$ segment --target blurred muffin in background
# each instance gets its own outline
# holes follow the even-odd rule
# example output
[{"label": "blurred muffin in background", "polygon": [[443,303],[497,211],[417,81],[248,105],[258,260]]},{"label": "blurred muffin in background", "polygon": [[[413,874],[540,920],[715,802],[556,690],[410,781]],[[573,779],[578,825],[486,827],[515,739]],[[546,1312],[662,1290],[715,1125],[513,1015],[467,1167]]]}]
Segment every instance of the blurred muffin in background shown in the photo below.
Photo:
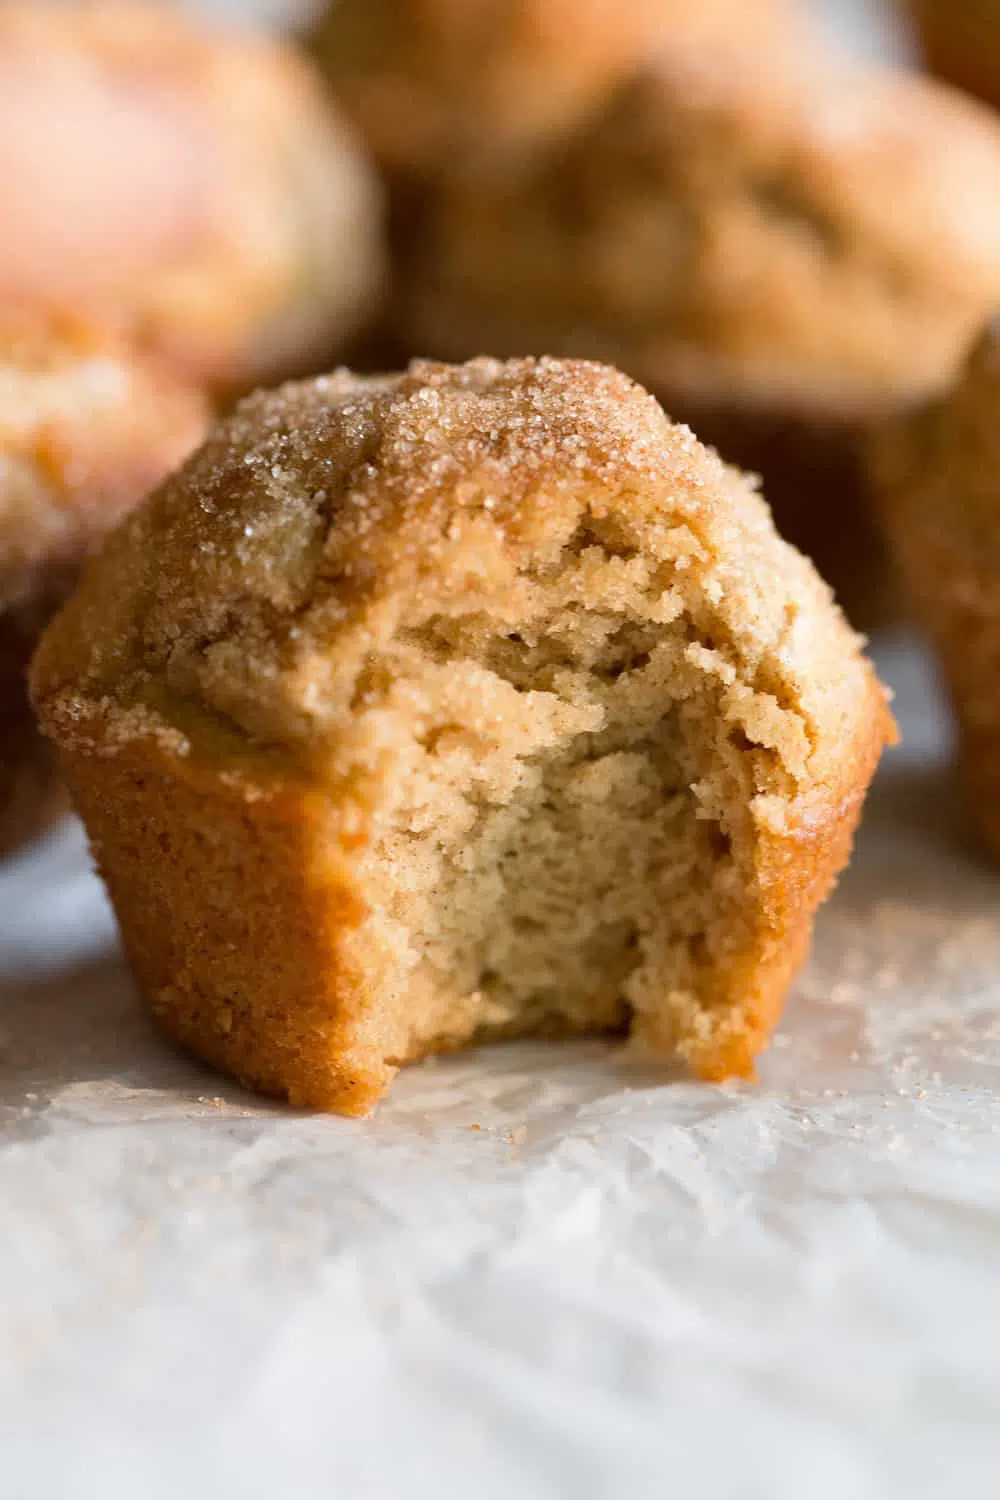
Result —
[{"label": "blurred muffin in background", "polygon": [[609,92],[654,51],[664,30],[681,29],[704,40],[736,32],[759,36],[792,20],[792,0],[588,0],[331,0],[314,32],[313,47],[345,108],[357,123],[384,172],[433,179],[465,166],[500,156],[519,155],[564,136],[599,107]]},{"label": "blurred muffin in background", "polygon": [[41,829],[62,802],[50,753],[35,729],[26,694],[25,669],[41,629],[75,582],[81,563],[132,505],[200,441],[209,416],[204,397],[150,360],[133,357],[121,344],[74,318],[47,316],[41,319],[0,312],[0,854]]},{"label": "blurred muffin in background", "polygon": [[454,176],[441,187],[412,268],[404,313],[409,341],[431,355],[460,359],[476,352],[577,354],[614,361],[657,393],[669,412],[734,462],[763,474],[768,497],[788,535],[813,554],[853,609],[875,544],[861,499],[861,438],[869,422],[940,390],[951,379],[976,331],[1000,302],[1000,124],[978,105],[926,80],[835,59],[814,45],[696,44],[681,31],[648,68],[617,91],[607,108],[564,143],[512,169]]},{"label": "blurred muffin in background", "polygon": [[1000,107],[1000,0],[908,0],[908,6],[926,62],[933,72],[950,82]]},{"label": "blurred muffin in background", "polygon": [[391,369],[424,351],[410,337],[402,307],[414,246],[420,239],[438,187],[453,177],[523,162],[569,138],[605,109],[610,96],[675,32],[703,42],[736,35],[763,47],[804,28],[797,0],[589,0],[326,0],[308,41],[336,96],[372,151],[386,185],[392,276],[374,327],[348,353],[355,369]]},{"label": "blurred muffin in background", "polygon": [[279,43],[240,32],[211,30],[164,7],[111,0],[67,6],[10,1],[0,7],[0,190],[4,227],[0,251],[0,304],[63,305],[121,328],[149,350],[173,362],[186,376],[224,389],[243,387],[325,360],[366,320],[379,288],[382,260],[379,190],[366,158],[308,63]]},{"label": "blurred muffin in background", "polygon": [[938,650],[957,716],[970,813],[984,839],[1000,856],[1000,325],[994,325],[976,348],[955,387],[941,399],[885,426],[874,438],[870,454],[874,488],[892,550],[896,556],[915,611]]}]

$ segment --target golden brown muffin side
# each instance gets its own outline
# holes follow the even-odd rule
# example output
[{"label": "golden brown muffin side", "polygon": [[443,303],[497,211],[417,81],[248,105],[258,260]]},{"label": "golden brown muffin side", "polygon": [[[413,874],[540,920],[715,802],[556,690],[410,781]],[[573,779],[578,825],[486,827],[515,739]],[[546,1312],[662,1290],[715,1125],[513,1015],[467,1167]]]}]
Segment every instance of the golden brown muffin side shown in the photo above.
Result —
[{"label": "golden brown muffin side", "polygon": [[326,820],[321,799],[297,782],[240,781],[192,754],[176,755],[156,741],[130,743],[118,754],[104,758],[68,751],[59,757],[87,828],[96,865],[108,884],[133,972],[162,1029],[185,1048],[252,1087],[300,1105],[365,1115],[383,1094],[394,1071],[355,1044],[352,1025],[364,979],[343,964],[343,931],[360,916],[357,894],[349,878],[338,879],[335,863],[321,857]]},{"label": "golden brown muffin side", "polygon": [[238,31],[214,31],[167,7],[103,0],[76,6],[42,6],[15,0],[0,7],[0,188],[5,208],[5,235],[0,251],[0,299],[7,303],[67,306],[100,322],[113,322],[193,378],[231,387],[293,372],[312,358],[323,358],[367,318],[379,285],[382,255],[377,186],[353,135],[337,115],[315,73],[288,47]]},{"label": "golden brown muffin side", "polygon": [[749,1072],[806,949],[814,910],[846,857],[863,794],[892,725],[879,684],[809,564],[776,538],[761,498],[623,377],[597,366],[551,361],[481,361],[457,370],[418,363],[405,376],[363,381],[344,374],[251,399],[115,537],[44,641],[33,670],[36,704],[61,753],[115,902],[138,981],[165,1028],[201,1055],[265,1089],[345,1113],[369,1109],[401,1061],[497,1035],[630,1028],[634,1045],[713,1078]]},{"label": "golden brown muffin side", "polygon": [[960,728],[960,746],[971,817],[984,839],[1000,854],[1000,463],[1000,346],[995,328],[979,343],[954,389],[939,401],[886,426],[874,439],[870,456],[874,486],[887,533],[917,614],[939,654]]}]

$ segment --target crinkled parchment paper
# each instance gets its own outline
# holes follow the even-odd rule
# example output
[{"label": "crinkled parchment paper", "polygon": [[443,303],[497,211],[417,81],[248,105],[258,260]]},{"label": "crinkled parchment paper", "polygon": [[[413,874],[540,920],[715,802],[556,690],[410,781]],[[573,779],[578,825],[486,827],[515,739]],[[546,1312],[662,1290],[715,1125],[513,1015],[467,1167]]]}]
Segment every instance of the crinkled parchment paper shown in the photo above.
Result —
[{"label": "crinkled parchment paper", "polygon": [[853,867],[820,921],[815,952],[757,1086],[705,1087],[634,1072],[602,1044],[512,1046],[411,1069],[371,1122],[304,1116],[258,1102],[162,1045],[137,1006],[77,836],[68,832],[0,875],[0,1497],[208,1500],[231,1496],[622,1500],[838,1500],[998,1495],[1000,1477],[1000,876],[965,846],[924,664],[910,646],[885,649],[907,739],[882,770]]}]

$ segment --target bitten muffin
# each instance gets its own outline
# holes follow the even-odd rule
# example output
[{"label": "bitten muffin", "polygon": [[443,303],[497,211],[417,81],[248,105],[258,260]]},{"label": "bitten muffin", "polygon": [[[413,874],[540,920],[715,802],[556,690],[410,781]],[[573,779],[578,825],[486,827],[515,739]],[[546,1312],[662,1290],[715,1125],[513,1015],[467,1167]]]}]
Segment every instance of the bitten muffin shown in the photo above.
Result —
[{"label": "bitten muffin", "polygon": [[810,564],[779,540],[755,486],[667,420],[657,403],[616,371],[586,363],[482,360],[457,368],[417,362],[402,376],[362,379],[345,373],[248,399],[189,464],[118,531],[43,642],[34,666],[34,700],[59,752],[111,893],[139,985],[167,1031],[212,1063],[296,1103],[362,1114],[380,1098],[400,1063],[489,1038],[535,1033],[627,1032],[654,1059],[683,1059],[706,1079],[750,1073],[808,945],[814,912],[847,857],[861,801],[891,724],[881,686]]},{"label": "bitten muffin", "polygon": [[125,512],[199,443],[208,422],[204,398],[149,362],[134,358],[102,333],[69,318],[36,320],[10,313],[0,316],[0,853],[39,830],[63,802],[50,749],[36,732],[26,690],[25,670],[43,625],[74,582],[82,560]]},{"label": "bitten muffin", "polygon": [[209,30],[168,7],[109,0],[73,5],[42,5],[15,0],[0,6],[0,191],[4,229],[0,250],[0,302],[68,307],[106,323],[116,320],[129,335],[191,377],[229,389],[294,372],[330,352],[366,320],[379,287],[382,258],[379,196],[372,169],[308,63],[280,44],[241,33]]},{"label": "bitten muffin", "polygon": [[676,37],[653,68],[618,93],[612,106],[569,142],[518,171],[452,178],[439,195],[409,289],[409,340],[437,356],[460,359],[487,347],[503,355],[547,352],[612,359],[656,392],[668,410],[735,461],[761,474],[781,525],[827,565],[846,528],[862,526],[860,441],[869,421],[940,389],[952,378],[970,338],[1000,299],[1000,125],[985,109],[933,83],[836,59],[815,46],[693,46]]},{"label": "bitten muffin", "polygon": [[915,24],[927,63],[938,76],[1000,107],[1000,3],[996,0],[909,0],[908,9]]},{"label": "bitten muffin", "polygon": [[712,40],[735,31],[755,35],[793,24],[793,9],[787,0],[703,0],[694,7],[685,0],[334,0],[325,8],[312,40],[313,51],[386,172],[435,178],[467,163],[529,151],[566,133],[601,105],[611,91],[650,56],[665,28]]},{"label": "bitten muffin", "polygon": [[871,458],[875,488],[893,552],[898,559],[916,611],[938,650],[960,727],[960,743],[971,816],[986,841],[1000,855],[1000,327],[994,326],[977,346],[955,388],[942,399],[887,426],[872,443]]}]

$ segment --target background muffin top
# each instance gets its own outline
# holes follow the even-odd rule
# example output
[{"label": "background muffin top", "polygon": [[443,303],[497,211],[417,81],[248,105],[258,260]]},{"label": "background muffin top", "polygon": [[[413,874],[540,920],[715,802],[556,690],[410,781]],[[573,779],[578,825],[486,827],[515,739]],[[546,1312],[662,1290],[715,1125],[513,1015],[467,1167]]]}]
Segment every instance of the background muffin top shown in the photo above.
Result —
[{"label": "background muffin top", "polygon": [[324,359],[370,310],[381,270],[378,191],[366,160],[306,61],[284,44],[243,31],[212,29],[167,7],[108,0],[73,7],[13,1],[0,7],[0,193],[4,206],[4,233],[0,253],[0,302],[68,306],[77,314],[111,322],[194,377],[227,387],[271,378]]},{"label": "background muffin top", "polygon": [[454,169],[456,162],[476,162],[519,154],[566,134],[657,46],[662,32],[679,28],[707,41],[737,32],[760,37],[798,23],[790,0],[705,0],[694,6],[686,0],[343,0],[328,7],[312,42],[335,88],[385,169],[434,176]]}]

